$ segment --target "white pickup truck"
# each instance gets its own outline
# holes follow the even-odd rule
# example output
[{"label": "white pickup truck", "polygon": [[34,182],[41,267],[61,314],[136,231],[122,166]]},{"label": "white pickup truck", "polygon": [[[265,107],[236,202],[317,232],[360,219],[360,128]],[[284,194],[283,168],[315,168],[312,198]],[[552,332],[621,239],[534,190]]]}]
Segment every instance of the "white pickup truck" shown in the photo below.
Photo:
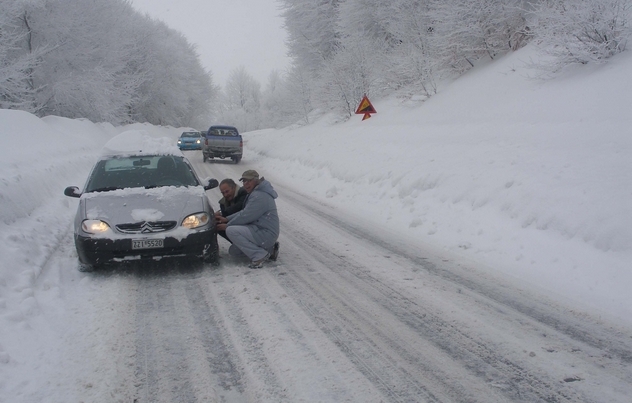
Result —
[{"label": "white pickup truck", "polygon": [[206,133],[204,133],[204,138],[202,142],[202,147],[203,161],[211,160],[214,158],[231,158],[235,163],[239,163],[242,158],[243,152],[243,142],[242,137],[234,126],[215,125],[210,127]]}]

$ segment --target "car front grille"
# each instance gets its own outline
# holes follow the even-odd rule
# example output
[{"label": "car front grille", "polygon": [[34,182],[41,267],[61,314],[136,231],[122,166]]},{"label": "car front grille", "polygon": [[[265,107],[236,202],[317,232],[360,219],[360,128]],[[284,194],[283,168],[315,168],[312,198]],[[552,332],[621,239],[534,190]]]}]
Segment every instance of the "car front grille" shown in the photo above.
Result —
[{"label": "car front grille", "polygon": [[143,222],[120,224],[115,226],[120,232],[130,234],[134,234],[157,233],[167,231],[172,229],[176,227],[177,223],[176,221],[166,221],[148,222],[143,221]]}]

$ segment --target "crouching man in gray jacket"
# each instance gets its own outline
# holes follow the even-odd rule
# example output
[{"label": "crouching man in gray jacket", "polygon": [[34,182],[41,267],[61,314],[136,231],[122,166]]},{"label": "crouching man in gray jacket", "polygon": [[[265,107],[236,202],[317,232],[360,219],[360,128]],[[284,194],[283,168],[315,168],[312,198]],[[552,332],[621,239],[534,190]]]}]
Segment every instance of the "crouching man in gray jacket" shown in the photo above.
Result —
[{"label": "crouching man in gray jacket", "polygon": [[230,256],[246,256],[251,260],[250,268],[260,268],[267,259],[276,260],[279,248],[278,238],[280,229],[278,215],[275,200],[279,195],[265,178],[260,178],[256,170],[247,170],[242,175],[241,180],[244,188],[248,193],[242,210],[226,217],[218,217],[217,231],[225,230],[228,237],[232,243],[229,249]]}]

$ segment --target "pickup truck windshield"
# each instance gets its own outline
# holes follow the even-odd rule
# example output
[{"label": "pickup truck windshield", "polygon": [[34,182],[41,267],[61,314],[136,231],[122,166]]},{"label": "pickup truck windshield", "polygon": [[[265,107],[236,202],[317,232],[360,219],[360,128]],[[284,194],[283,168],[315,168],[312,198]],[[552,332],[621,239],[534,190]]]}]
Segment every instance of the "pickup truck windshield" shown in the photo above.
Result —
[{"label": "pickup truck windshield", "polygon": [[209,130],[209,135],[214,136],[237,136],[238,134],[235,130],[231,129],[230,129],[211,128],[213,129]]}]

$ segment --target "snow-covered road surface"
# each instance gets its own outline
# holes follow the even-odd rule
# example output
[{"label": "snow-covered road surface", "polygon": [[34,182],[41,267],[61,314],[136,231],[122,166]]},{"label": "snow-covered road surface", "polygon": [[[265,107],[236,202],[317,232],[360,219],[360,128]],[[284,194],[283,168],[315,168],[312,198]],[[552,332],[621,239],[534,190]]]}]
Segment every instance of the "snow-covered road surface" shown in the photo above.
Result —
[{"label": "snow-covered road surface", "polygon": [[[220,239],[221,264],[218,268],[193,262],[166,260],[152,264],[140,263],[88,273],[77,272],[70,229],[39,278],[38,304],[45,306],[47,298],[63,298],[68,308],[59,312],[43,311],[64,336],[54,355],[61,361],[49,383],[40,387],[43,401],[56,401],[56,396],[67,396],[67,401],[104,402],[568,402],[628,402],[632,391],[632,333],[574,310],[485,269],[458,262],[435,251],[419,249],[392,234],[371,226],[371,220],[346,216],[290,188],[274,184],[274,178],[266,175],[280,195],[277,204],[282,220],[280,259],[257,271],[226,255],[228,243]],[[255,167],[218,162],[202,164],[199,152],[187,153],[201,177],[238,178],[244,170]],[[46,290],[47,276],[60,276],[61,290]],[[220,196],[216,189],[210,195],[215,205]]]}]

